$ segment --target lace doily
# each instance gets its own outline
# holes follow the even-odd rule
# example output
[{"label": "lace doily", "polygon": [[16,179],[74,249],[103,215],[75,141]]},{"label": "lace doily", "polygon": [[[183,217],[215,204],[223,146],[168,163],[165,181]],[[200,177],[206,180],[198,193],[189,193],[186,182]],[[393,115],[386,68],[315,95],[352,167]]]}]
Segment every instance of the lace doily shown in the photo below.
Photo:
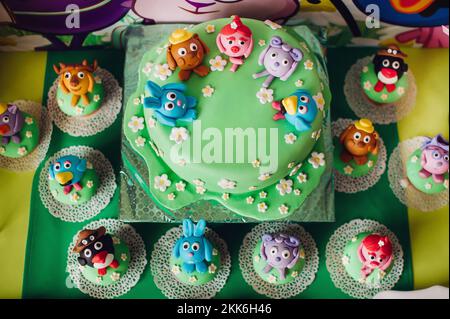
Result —
[{"label": "lace doily", "polygon": [[[53,216],[67,222],[80,222],[92,218],[101,212],[109,203],[114,194],[116,187],[115,176],[113,168],[108,159],[99,151],[87,146],[71,146],[71,147],[63,149],[56,153],[48,159],[40,173],[39,180],[39,194],[44,205]],[[92,164],[99,178],[100,184],[95,195],[88,202],[78,205],[67,205],[56,200],[51,193],[48,182],[48,175],[50,164],[61,156],[66,156],[69,155],[75,155],[85,159]]]},{"label": "lace doily", "polygon": [[[403,271],[404,264],[403,255],[403,251],[396,236],[385,226],[373,220],[367,220],[355,219],[343,225],[337,229],[331,237],[326,247],[326,265],[332,280],[335,286],[347,294],[353,297],[362,299],[367,298],[371,298],[378,293],[382,291],[391,290],[398,281]],[[350,242],[352,238],[363,232],[370,232],[377,233],[383,236],[388,236],[392,243],[394,260],[392,268],[383,279],[376,287],[365,284],[355,280],[347,273],[343,264],[342,259],[346,245]]]},{"label": "lace doily", "polygon": [[388,176],[390,187],[397,198],[406,206],[417,209],[424,212],[434,211],[449,204],[449,193],[448,189],[442,193],[432,195],[421,192],[412,185],[407,177],[406,168],[406,164],[410,154],[422,146],[425,141],[425,137],[416,137],[402,142],[395,148],[390,157],[388,165]]},{"label": "lace doily", "polygon": [[212,230],[206,227],[205,235],[211,242],[214,247],[220,252],[220,266],[214,279],[204,285],[196,286],[185,284],[177,280],[170,268],[169,262],[173,248],[176,242],[183,234],[181,226],[171,229],[155,243],[154,248],[152,252],[150,264],[153,278],[156,285],[168,299],[209,299],[214,297],[224,286],[229,276],[231,267],[231,258],[226,243]]},{"label": "lace doily", "polygon": [[[376,184],[384,173],[386,169],[387,153],[384,143],[381,137],[379,137],[379,151],[377,163],[376,163],[374,168],[367,175],[359,177],[351,177],[343,174],[335,169],[334,168],[335,180],[335,190],[338,192],[351,193],[355,193],[367,190]],[[354,120],[348,119],[339,119],[332,123],[332,127],[333,137],[338,137],[345,128],[352,124]]]},{"label": "lace doily", "polygon": [[374,56],[370,57],[366,57],[357,61],[350,69],[346,76],[344,86],[344,91],[348,104],[355,114],[360,118],[367,118],[378,124],[389,124],[394,123],[402,119],[409,114],[415,105],[417,89],[415,78],[411,70],[408,71],[408,86],[407,93],[398,101],[389,105],[381,105],[374,102],[370,101],[363,91],[360,85],[360,75],[363,68],[365,66],[371,62]]},{"label": "lace doily", "polygon": [[[265,223],[259,224],[250,231],[245,237],[239,252],[239,262],[243,277],[248,284],[252,286],[255,291],[270,298],[277,299],[289,298],[297,295],[303,291],[314,281],[319,265],[319,254],[314,240],[309,233],[304,230],[301,225],[282,222],[280,223]],[[253,265],[253,254],[255,247],[260,241],[263,235],[267,233],[275,233],[282,232],[288,235],[293,235],[299,238],[302,246],[305,251],[305,263],[303,269],[295,279],[289,283],[281,285],[274,285],[262,279],[256,272]]]},{"label": "lace doily", "polygon": [[111,299],[126,294],[139,280],[147,264],[145,245],[141,237],[132,226],[123,223],[114,219],[102,219],[90,223],[82,228],[95,229],[101,226],[105,227],[108,233],[113,234],[121,240],[125,242],[129,249],[130,255],[130,260],[128,268],[124,275],[115,283],[107,286],[103,286],[97,285],[89,281],[82,275],[79,264],[77,260],[78,254],[72,252],[76,242],[78,233],[74,236],[72,241],[67,250],[67,266],[66,271],[69,272],[70,278],[76,287],[81,291],[95,298],[102,299]]},{"label": "lace doily", "polygon": [[70,116],[61,111],[58,105],[56,95],[59,82],[57,78],[51,87],[48,93],[48,108],[53,121],[62,131],[72,136],[81,136],[85,137],[94,135],[102,131],[112,125],[120,112],[122,104],[122,89],[113,75],[106,70],[99,67],[95,73],[95,74],[101,78],[104,87],[105,95],[104,100],[101,106],[95,113],[82,117],[76,117]]},{"label": "lace doily", "polygon": [[0,167],[8,170],[20,172],[23,171],[30,171],[36,169],[46,156],[49,146],[53,129],[52,122],[47,109],[36,102],[20,100],[11,103],[17,105],[20,110],[33,116],[39,124],[39,143],[35,149],[29,154],[21,158],[11,158],[3,156],[0,156]]}]

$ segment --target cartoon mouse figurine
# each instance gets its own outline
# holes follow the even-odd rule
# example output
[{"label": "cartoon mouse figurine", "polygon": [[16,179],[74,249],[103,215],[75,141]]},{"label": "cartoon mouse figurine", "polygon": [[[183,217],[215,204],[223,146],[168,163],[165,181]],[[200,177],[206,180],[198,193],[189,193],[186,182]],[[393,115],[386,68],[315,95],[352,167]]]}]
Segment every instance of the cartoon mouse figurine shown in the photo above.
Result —
[{"label": "cartoon mouse figurine", "polygon": [[391,45],[386,48],[380,49],[377,53],[373,60],[374,68],[375,72],[377,76],[378,80],[374,88],[375,92],[381,92],[385,88],[389,93],[394,91],[396,88],[396,84],[408,70],[408,66],[404,60],[407,56],[406,54],[401,51],[397,45]]},{"label": "cartoon mouse figurine", "polygon": [[368,161],[368,154],[372,154],[374,155],[378,154],[378,134],[375,130],[371,121],[367,119],[361,119],[348,126],[340,135],[339,140],[343,147],[340,157],[343,162],[347,163],[354,160],[357,165],[365,165]]},{"label": "cartoon mouse figurine", "polygon": [[22,130],[24,123],[24,118],[22,113],[16,105],[0,103],[0,131],[1,143],[5,145],[9,144],[10,141],[17,144],[21,143],[20,131]]},{"label": "cartoon mouse figurine", "polygon": [[449,142],[445,140],[443,136],[439,134],[433,138],[426,141],[422,147],[421,162],[422,169],[420,170],[419,175],[422,178],[428,178],[432,176],[435,183],[439,183],[440,184],[444,182],[444,176],[449,170]]},{"label": "cartoon mouse figurine", "polygon": [[363,265],[361,269],[361,275],[363,279],[370,275],[374,270],[378,268],[382,271],[386,271],[392,263],[393,259],[392,244],[387,236],[384,237],[377,234],[372,234],[363,239],[363,240],[358,248],[358,256]]}]

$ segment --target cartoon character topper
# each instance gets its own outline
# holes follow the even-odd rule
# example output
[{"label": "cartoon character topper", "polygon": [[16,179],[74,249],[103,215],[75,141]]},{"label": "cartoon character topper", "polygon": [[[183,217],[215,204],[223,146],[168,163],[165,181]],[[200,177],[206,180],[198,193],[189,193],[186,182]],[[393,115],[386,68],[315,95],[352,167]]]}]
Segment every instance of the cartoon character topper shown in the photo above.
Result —
[{"label": "cartoon character topper", "polygon": [[171,126],[175,126],[178,119],[180,121],[191,122],[196,119],[197,115],[195,107],[197,104],[197,100],[193,97],[185,95],[186,86],[181,83],[170,83],[161,87],[157,84],[151,81],[147,81],[147,88],[152,95],[152,97],[144,97],[144,107],[154,109],[155,116],[158,122],[164,125]]},{"label": "cartoon character topper", "polygon": [[407,56],[406,54],[401,51],[397,45],[390,45],[386,48],[380,49],[377,53],[373,60],[374,68],[375,72],[377,76],[378,80],[374,88],[375,92],[380,92],[386,87],[387,92],[393,92],[396,88],[396,84],[408,70],[408,66],[404,60]]},{"label": "cartoon character topper", "polygon": [[173,249],[173,256],[176,258],[181,258],[183,262],[182,266],[182,270],[187,273],[191,273],[195,270],[201,273],[205,273],[208,269],[207,262],[211,262],[213,249],[212,245],[205,235],[206,222],[201,218],[196,225],[189,219],[185,219],[183,222],[183,235],[176,243]]},{"label": "cartoon character topper", "polygon": [[18,144],[21,142],[20,131],[22,130],[24,122],[24,118],[22,113],[16,105],[0,103],[0,135],[2,144],[6,145],[11,141],[14,143]]},{"label": "cartoon character topper", "polygon": [[78,191],[82,190],[83,188],[80,182],[86,170],[87,161],[76,156],[70,155],[68,156],[64,156],[60,158],[50,165],[49,172],[49,177],[51,180],[55,180],[63,187],[63,191],[65,195],[71,192],[74,187]]},{"label": "cartoon character topper", "polygon": [[223,27],[216,38],[216,42],[220,52],[226,54],[232,64],[230,71],[235,72],[238,68],[238,67],[244,63],[244,58],[248,58],[253,49],[253,41],[252,32],[249,27],[243,24],[239,16],[234,16],[232,22]]},{"label": "cartoon character topper", "polygon": [[290,96],[286,98],[281,101],[276,101],[271,104],[274,109],[279,111],[272,117],[276,121],[282,119],[286,119],[290,124],[294,125],[297,131],[301,132],[306,131],[310,129],[312,123],[316,117],[318,111],[317,106],[315,101],[309,92],[304,90],[298,90]]},{"label": "cartoon character topper", "polygon": [[368,161],[368,154],[378,155],[378,140],[379,136],[370,120],[366,119],[361,119],[348,126],[341,134],[339,138],[340,143],[344,146],[340,156],[341,160],[345,163],[349,162],[353,159],[357,165],[365,165]]},{"label": "cartoon character topper", "polygon": [[253,74],[254,79],[266,76],[267,77],[262,86],[266,88],[270,86],[275,77],[279,78],[283,81],[286,81],[294,72],[298,64],[303,59],[303,54],[300,49],[293,48],[288,44],[284,42],[279,36],[273,36],[269,45],[262,52],[259,57],[258,65],[264,65],[265,70],[259,73]]},{"label": "cartoon character topper", "polygon": [[115,251],[111,235],[106,234],[106,228],[102,226],[94,230],[86,229],[81,231],[78,235],[77,241],[73,250],[74,252],[79,254],[78,261],[80,265],[96,268],[99,276],[103,276],[106,274],[109,267],[116,269],[119,267],[119,263],[117,259],[115,259],[114,253]]},{"label": "cartoon character topper", "polygon": [[377,234],[371,234],[362,240],[362,241],[358,248],[358,256],[363,265],[361,269],[361,275],[364,279],[371,274],[374,270],[378,268],[382,271],[386,271],[389,267],[393,261],[393,257],[392,244],[387,236],[384,237]]},{"label": "cartoon character topper", "polygon": [[286,270],[295,266],[299,258],[299,254],[300,242],[298,238],[282,234],[277,234],[273,235],[267,234],[262,236],[262,243],[260,252],[261,256],[267,263],[266,267],[263,269],[266,274],[274,268],[278,270],[281,280],[285,280]]},{"label": "cartoon character topper", "polygon": [[52,65],[54,70],[60,76],[59,85],[64,94],[72,94],[71,106],[75,107],[81,97],[83,105],[87,106],[90,102],[89,98],[87,94],[92,92],[94,87],[94,81],[93,72],[95,72],[98,66],[95,59],[92,65],[88,64],[87,60],[83,60],[81,64],[77,64],[67,65],[59,62],[60,69],[56,65]]},{"label": "cartoon character topper", "polygon": [[173,71],[179,66],[180,70],[178,74],[180,80],[185,81],[189,79],[192,71],[202,77],[206,76],[209,72],[209,68],[202,64],[205,55],[209,53],[209,49],[204,42],[200,39],[198,35],[183,29],[177,29],[170,35],[169,40],[170,43],[167,49],[167,61],[170,69]]},{"label": "cartoon character topper", "polygon": [[443,138],[440,134],[431,139],[428,139],[422,147],[421,164],[422,168],[419,174],[420,177],[425,178],[432,176],[434,181],[437,183],[444,183],[444,175],[449,172],[449,142]]}]

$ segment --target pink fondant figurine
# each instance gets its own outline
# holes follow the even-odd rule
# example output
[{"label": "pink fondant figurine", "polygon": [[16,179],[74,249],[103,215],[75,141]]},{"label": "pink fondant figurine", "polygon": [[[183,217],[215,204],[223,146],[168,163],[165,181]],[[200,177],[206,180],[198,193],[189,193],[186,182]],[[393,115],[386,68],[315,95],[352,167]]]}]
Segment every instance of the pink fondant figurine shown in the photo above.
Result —
[{"label": "pink fondant figurine", "polygon": [[383,271],[389,268],[391,264],[393,259],[392,246],[390,241],[387,236],[384,237],[377,234],[372,234],[363,239],[363,240],[358,248],[358,256],[363,265],[361,269],[361,274],[364,279],[368,276],[377,268]]},{"label": "pink fondant figurine", "polygon": [[238,67],[244,63],[244,58],[248,58],[253,49],[253,42],[252,31],[247,26],[243,24],[239,16],[234,16],[232,22],[223,27],[216,38],[216,42],[220,52],[226,54],[232,64],[230,71],[235,72],[238,68]]},{"label": "pink fondant figurine", "polygon": [[428,139],[422,147],[421,164],[422,168],[419,174],[420,177],[425,178],[432,176],[435,183],[444,183],[444,176],[449,170],[449,142],[446,140],[440,134],[431,139]]}]

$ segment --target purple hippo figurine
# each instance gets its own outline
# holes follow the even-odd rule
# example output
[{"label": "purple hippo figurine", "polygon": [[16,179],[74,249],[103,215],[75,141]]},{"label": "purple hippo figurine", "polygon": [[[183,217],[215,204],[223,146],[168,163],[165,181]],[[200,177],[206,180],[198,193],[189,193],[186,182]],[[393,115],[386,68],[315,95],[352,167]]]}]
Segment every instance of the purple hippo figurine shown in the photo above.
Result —
[{"label": "purple hippo figurine", "polygon": [[419,174],[420,177],[425,178],[432,176],[435,183],[444,183],[444,174],[449,171],[449,142],[443,138],[443,136],[439,134],[433,138],[426,141],[422,147],[421,164],[422,168]]},{"label": "purple hippo figurine", "polygon": [[274,235],[267,234],[263,235],[261,249],[260,253],[262,258],[267,262],[267,264],[263,271],[267,273],[275,268],[279,271],[280,279],[284,281],[286,274],[286,269],[291,269],[297,263],[299,256],[300,241],[295,237],[279,233]]},{"label": "purple hippo figurine", "polygon": [[7,145],[11,141],[17,144],[21,143],[20,132],[24,123],[24,118],[22,113],[16,105],[10,104],[4,104],[0,103],[0,135],[2,144]]},{"label": "purple hippo figurine", "polygon": [[265,88],[269,87],[275,77],[279,78],[283,81],[285,81],[293,74],[298,64],[303,59],[303,54],[301,50],[296,48],[292,48],[289,44],[285,43],[280,37],[274,36],[271,40],[269,46],[264,49],[260,55],[258,61],[259,65],[264,65],[265,70],[259,73],[254,74],[252,78],[256,79],[267,75],[267,77],[262,86]]}]

